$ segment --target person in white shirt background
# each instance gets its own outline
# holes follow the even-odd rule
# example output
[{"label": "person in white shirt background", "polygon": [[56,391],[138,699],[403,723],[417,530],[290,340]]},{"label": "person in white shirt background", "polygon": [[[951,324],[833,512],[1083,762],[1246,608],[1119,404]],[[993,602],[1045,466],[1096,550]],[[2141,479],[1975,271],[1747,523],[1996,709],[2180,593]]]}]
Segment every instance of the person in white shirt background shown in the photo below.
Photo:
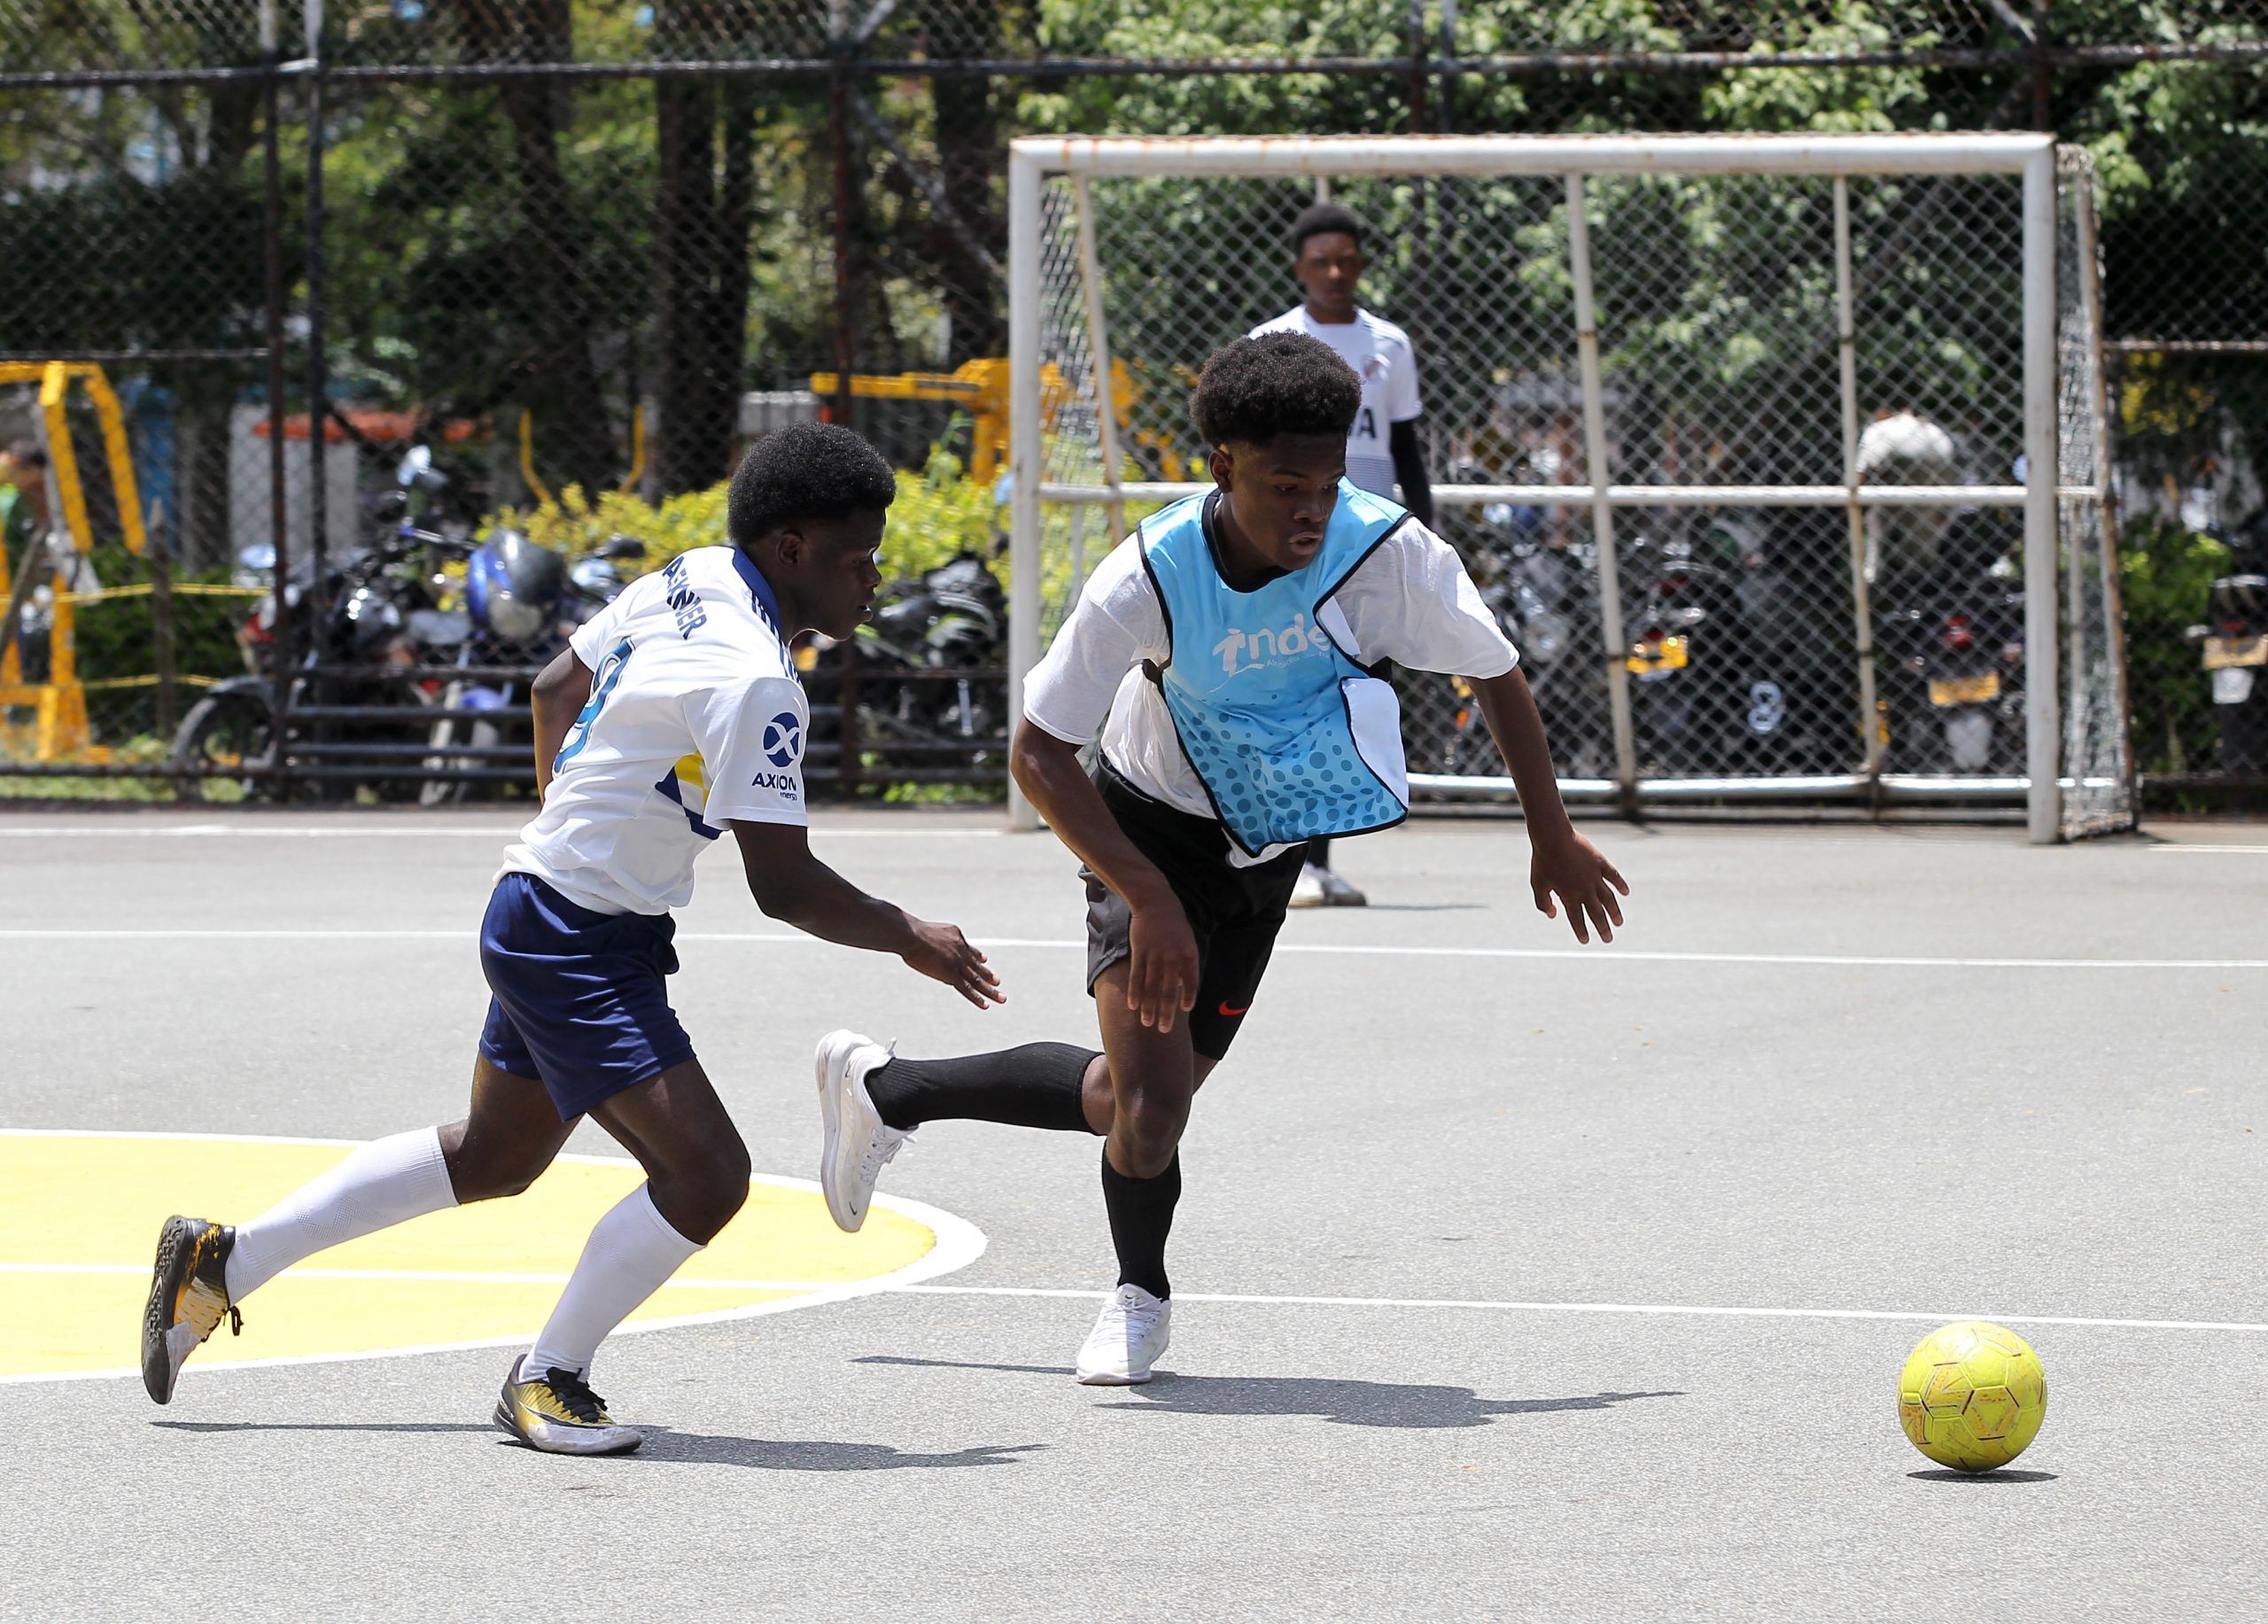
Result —
[{"label": "person in white shirt background", "polygon": [[[1360,217],[1343,206],[1319,201],[1297,215],[1291,233],[1294,277],[1302,291],[1302,304],[1254,329],[1249,336],[1286,330],[1308,334],[1334,349],[1362,381],[1363,402],[1347,445],[1346,476],[1360,488],[1400,502],[1430,529],[1434,516],[1431,487],[1416,428],[1423,408],[1414,348],[1405,330],[1357,304],[1358,284],[1367,263],[1362,246],[1368,229]],[[1330,867],[1330,840],[1313,841],[1292,898],[1293,906],[1363,905],[1366,896]]]}]

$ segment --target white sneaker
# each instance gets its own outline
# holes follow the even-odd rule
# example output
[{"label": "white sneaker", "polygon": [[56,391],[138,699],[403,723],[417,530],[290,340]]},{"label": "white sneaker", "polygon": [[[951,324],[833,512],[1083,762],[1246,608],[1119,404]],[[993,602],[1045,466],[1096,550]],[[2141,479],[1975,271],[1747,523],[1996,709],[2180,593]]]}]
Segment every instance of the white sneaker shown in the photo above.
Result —
[{"label": "white sneaker", "polygon": [[1333,871],[1324,867],[1315,868],[1322,890],[1324,905],[1337,906],[1363,906],[1368,903],[1365,894]]},{"label": "white sneaker", "polygon": [[820,1179],[829,1213],[840,1229],[854,1232],[862,1226],[880,1171],[912,1138],[909,1132],[890,1128],[880,1116],[864,1084],[866,1075],[890,1059],[889,1050],[858,1033],[839,1029],[820,1038],[815,1055],[815,1070],[824,1131]]},{"label": "white sneaker", "polygon": [[1171,1303],[1134,1285],[1122,1285],[1106,1305],[1077,1355],[1076,1378],[1081,1384],[1114,1386],[1140,1384],[1152,1379],[1153,1362],[1166,1350],[1169,1340]]},{"label": "white sneaker", "polygon": [[1304,863],[1291,894],[1288,905],[1292,907],[1317,907],[1328,905],[1324,878],[1328,872],[1311,863]]}]

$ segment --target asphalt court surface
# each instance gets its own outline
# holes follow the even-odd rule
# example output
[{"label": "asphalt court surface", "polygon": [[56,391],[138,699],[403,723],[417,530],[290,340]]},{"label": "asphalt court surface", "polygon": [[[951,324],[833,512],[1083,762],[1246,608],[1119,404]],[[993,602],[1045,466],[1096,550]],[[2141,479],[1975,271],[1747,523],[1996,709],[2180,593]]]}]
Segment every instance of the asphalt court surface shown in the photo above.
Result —
[{"label": "asphalt court surface", "polygon": [[[0,1352],[18,1496],[0,1559],[0,1615],[120,1618],[204,1597],[240,1618],[616,1614],[905,1618],[1597,1617],[2257,1616],[2268,1332],[2258,1257],[2268,828],[2172,826],[2145,840],[2033,851],[2012,829],[1589,828],[1633,881],[1629,928],[1613,948],[1584,950],[1528,907],[1518,825],[1438,820],[1345,845],[1341,864],[1379,905],[1295,916],[1236,1051],[1197,1104],[1174,1251],[1176,1342],[1146,1389],[1080,1389],[1068,1366],[1111,1274],[1091,1142],[975,1124],[936,1124],[884,1176],[898,1213],[854,1242],[815,1218],[812,1042],[841,1024],[935,1054],[1093,1032],[1079,980],[1080,893],[1060,846],[962,815],[822,817],[813,845],[858,882],[989,941],[1012,1002],[983,1016],[889,960],[791,938],[748,903],[730,857],[712,856],[680,927],[676,1003],[756,1154],[757,1199],[655,1320],[602,1351],[596,1385],[650,1441],[632,1458],[577,1464],[517,1450],[485,1424],[508,1353],[485,1344],[533,1328],[586,1228],[631,1177],[595,1131],[523,1203],[447,1215],[459,1228],[342,1247],[254,1296],[159,1410],[128,1376],[147,1215],[203,1201],[233,1221],[353,1142],[459,1113],[484,1003],[473,936],[509,820],[491,811],[444,817],[29,813],[0,818],[0,974],[9,1016],[0,1132],[0,1272],[12,1295]],[[2000,1317],[2040,1350],[2051,1397],[2040,1440],[2008,1473],[1946,1481],[1901,1438],[1892,1388],[1905,1354],[1933,1322]]]}]

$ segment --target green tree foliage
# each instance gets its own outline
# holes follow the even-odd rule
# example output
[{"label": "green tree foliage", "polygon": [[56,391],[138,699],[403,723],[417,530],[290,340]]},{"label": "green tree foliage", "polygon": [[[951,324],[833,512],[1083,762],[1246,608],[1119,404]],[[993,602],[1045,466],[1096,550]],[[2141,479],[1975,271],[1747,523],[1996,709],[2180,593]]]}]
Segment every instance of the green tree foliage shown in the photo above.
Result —
[{"label": "green tree foliage", "polygon": [[2134,745],[2145,773],[2176,773],[2208,770],[2218,765],[2216,723],[2198,646],[2186,638],[2186,629],[2205,618],[2211,580],[2230,568],[2231,550],[2218,540],[2173,525],[2129,525],[2122,538],[2122,587]]}]

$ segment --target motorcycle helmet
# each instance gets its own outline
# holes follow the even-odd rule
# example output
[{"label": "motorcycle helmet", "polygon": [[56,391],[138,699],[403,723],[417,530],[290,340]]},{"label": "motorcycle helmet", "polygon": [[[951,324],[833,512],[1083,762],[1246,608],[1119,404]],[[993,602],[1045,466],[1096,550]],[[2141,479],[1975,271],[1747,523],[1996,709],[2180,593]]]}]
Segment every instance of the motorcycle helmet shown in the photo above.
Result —
[{"label": "motorcycle helmet", "polygon": [[476,624],[486,626],[498,639],[513,644],[535,641],[553,620],[566,571],[560,554],[536,543],[518,530],[498,529],[475,551],[468,563],[465,600]]},{"label": "motorcycle helmet", "polygon": [[400,607],[381,591],[365,584],[353,590],[343,607],[346,638],[352,657],[358,661],[375,661],[383,657],[405,627]]}]

